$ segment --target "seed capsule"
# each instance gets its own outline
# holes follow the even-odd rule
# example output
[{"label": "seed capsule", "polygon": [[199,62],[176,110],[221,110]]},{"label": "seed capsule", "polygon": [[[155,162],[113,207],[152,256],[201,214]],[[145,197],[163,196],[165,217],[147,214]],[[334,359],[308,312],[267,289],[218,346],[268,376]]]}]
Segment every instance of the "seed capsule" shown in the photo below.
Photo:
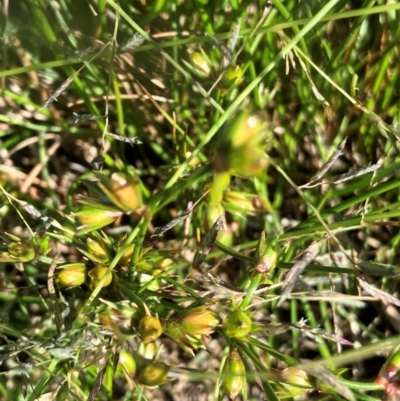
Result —
[{"label": "seed capsule", "polygon": [[16,262],[26,262],[31,261],[35,258],[36,254],[35,250],[33,246],[26,242],[19,241],[17,242],[12,242],[8,244],[8,250],[9,254],[13,257]]},{"label": "seed capsule", "polygon": [[283,382],[283,383],[292,384],[301,387],[308,388],[312,387],[308,378],[308,376],[306,372],[295,367],[289,367],[285,369],[284,369],[279,372],[279,380]]},{"label": "seed capsule", "polygon": [[251,330],[252,326],[252,322],[250,317],[244,312],[238,309],[237,309],[230,312],[228,316],[225,319],[223,323],[224,330],[227,336],[233,338],[241,338],[247,335]]},{"label": "seed capsule", "polygon": [[221,133],[215,156],[211,162],[215,172],[229,171],[232,174],[248,178],[262,175],[267,166],[267,160],[264,149],[265,145],[263,139],[266,130],[264,125],[258,116],[250,114],[245,111],[236,116],[226,127],[226,129]]},{"label": "seed capsule", "polygon": [[234,88],[238,86],[243,82],[244,78],[244,70],[239,66],[229,66],[222,78],[220,83],[221,89],[223,92],[227,92]]},{"label": "seed capsule", "polygon": [[203,340],[201,335],[190,335],[184,331],[181,325],[174,321],[170,321],[168,320],[164,322],[164,334],[179,345],[184,351],[193,356],[194,356],[193,350],[197,350],[204,347]]},{"label": "seed capsule", "polygon": [[67,287],[74,287],[82,285],[85,282],[87,270],[85,264],[81,263],[73,263],[62,266],[62,269],[58,271],[57,276],[57,281],[60,286]]},{"label": "seed capsule", "polygon": [[147,386],[152,387],[159,386],[163,384],[167,381],[167,377],[169,370],[169,366],[164,363],[160,362],[154,362],[143,369],[140,373],[137,379],[138,383]]},{"label": "seed capsule", "polygon": [[192,65],[193,70],[198,76],[202,78],[206,78],[210,75],[211,71],[211,69],[204,55],[198,52],[191,52],[189,55],[189,60],[191,67]]},{"label": "seed capsule", "polygon": [[150,315],[146,315],[140,320],[138,328],[138,332],[141,338],[144,343],[148,343],[152,342],[158,338],[163,332],[160,320],[156,317]]},{"label": "seed capsule", "polygon": [[262,232],[257,247],[255,256],[256,260],[255,271],[262,274],[268,273],[272,271],[276,267],[278,256],[278,245],[279,235],[266,239],[265,236],[265,232]]},{"label": "seed capsule", "polygon": [[246,371],[245,366],[241,357],[237,349],[231,349],[229,354],[225,362],[224,367],[222,371],[223,377],[223,386],[229,397],[233,400],[240,392],[246,388],[247,384],[246,375]]},{"label": "seed capsule", "polygon": [[117,172],[119,173],[115,173],[103,180],[104,182],[100,183],[99,186],[104,193],[114,204],[119,210],[126,212],[134,212],[140,208],[143,204],[142,201],[142,197],[139,179],[138,177],[129,175],[125,173]]},{"label": "seed capsule", "polygon": [[223,202],[225,208],[229,211],[233,213],[242,212],[253,213],[256,209],[254,208],[252,199],[255,197],[253,195],[247,196],[243,193],[232,191],[225,191],[223,195]]},{"label": "seed capsule", "polygon": [[109,245],[104,242],[101,238],[95,238],[88,237],[86,241],[87,250],[90,257],[93,261],[100,263],[105,263],[109,262],[112,256],[112,253]]},{"label": "seed capsule", "polygon": [[124,350],[121,350],[119,357],[119,359],[116,371],[117,376],[123,377],[125,372],[130,376],[134,377],[136,370],[136,364],[135,360],[131,354]]},{"label": "seed capsule", "polygon": [[108,225],[116,221],[123,213],[117,209],[106,206],[99,204],[84,204],[79,206],[77,211],[74,214],[77,219],[81,225],[78,228],[80,234],[87,233],[99,229]]},{"label": "seed capsule", "polygon": [[[108,269],[107,267],[101,266],[97,266],[90,270],[88,274],[90,278],[90,285],[91,289],[94,289],[105,275]],[[110,273],[109,272],[103,284],[103,288],[109,285],[112,281],[112,274]]]},{"label": "seed capsule", "polygon": [[137,350],[140,355],[144,358],[148,360],[152,360],[155,358],[157,351],[157,347],[155,342],[147,342],[149,343],[140,342]]},{"label": "seed capsule", "polygon": [[193,336],[211,334],[219,324],[219,319],[216,313],[206,309],[202,307],[198,307],[187,311],[182,314],[177,321],[181,326],[182,329],[188,334]]}]

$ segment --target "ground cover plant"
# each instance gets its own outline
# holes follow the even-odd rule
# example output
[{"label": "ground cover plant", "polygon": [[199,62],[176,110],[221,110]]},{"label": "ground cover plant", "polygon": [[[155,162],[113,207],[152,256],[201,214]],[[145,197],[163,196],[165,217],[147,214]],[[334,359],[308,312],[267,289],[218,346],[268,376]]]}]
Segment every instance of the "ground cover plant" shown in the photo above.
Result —
[{"label": "ground cover plant", "polygon": [[3,400],[306,400],[400,400],[398,249],[400,216],[398,139],[400,134],[400,5],[395,1],[242,1],[164,0],[135,2],[124,0],[31,0],[1,1],[0,226],[0,395]]}]

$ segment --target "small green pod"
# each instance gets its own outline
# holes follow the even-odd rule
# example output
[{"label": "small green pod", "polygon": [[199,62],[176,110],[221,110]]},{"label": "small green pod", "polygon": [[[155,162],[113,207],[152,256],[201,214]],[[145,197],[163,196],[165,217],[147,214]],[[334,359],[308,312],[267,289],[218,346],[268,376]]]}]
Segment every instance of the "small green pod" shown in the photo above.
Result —
[{"label": "small green pod", "polygon": [[235,309],[229,313],[227,317],[223,320],[223,327],[226,335],[231,338],[242,338],[246,336],[250,332],[252,328],[252,321],[248,314],[238,309]]},{"label": "small green pod", "polygon": [[182,329],[188,334],[193,336],[211,334],[215,330],[219,323],[219,319],[218,315],[214,312],[204,308],[205,307],[196,307],[185,312],[181,315],[177,321],[181,326]]},{"label": "small green pod", "polygon": [[223,378],[222,383],[225,390],[229,396],[232,400],[239,394],[247,387],[246,373],[246,369],[242,359],[237,349],[231,349],[223,367],[222,374]]},{"label": "small green pod", "polygon": [[149,343],[154,341],[161,335],[163,331],[162,326],[160,320],[156,317],[149,315],[145,315],[140,321],[138,327],[138,332],[141,338],[144,343]]},{"label": "small green pod", "polygon": [[81,263],[71,263],[63,266],[61,268],[57,273],[57,281],[60,286],[65,287],[70,287],[68,288],[76,287],[81,285],[85,282],[86,278],[87,269],[85,264]]},{"label": "small green pod", "polygon": [[150,387],[154,387],[159,386],[163,384],[167,381],[167,377],[169,370],[169,366],[162,362],[155,362],[146,366],[139,374],[137,378],[137,382],[142,385]]}]

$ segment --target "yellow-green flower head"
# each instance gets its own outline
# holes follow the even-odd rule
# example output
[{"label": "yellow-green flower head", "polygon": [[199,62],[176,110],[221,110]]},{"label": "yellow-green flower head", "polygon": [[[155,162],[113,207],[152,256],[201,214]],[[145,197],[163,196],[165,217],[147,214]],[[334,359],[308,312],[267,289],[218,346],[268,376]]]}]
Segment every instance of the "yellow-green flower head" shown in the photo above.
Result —
[{"label": "yellow-green flower head", "polygon": [[72,263],[62,266],[61,269],[57,273],[57,281],[60,286],[67,287],[74,287],[82,285],[85,282],[87,270],[85,264],[81,263]]},{"label": "yellow-green flower head", "polygon": [[146,315],[140,320],[138,328],[138,332],[141,338],[144,343],[149,343],[155,340],[161,335],[163,331],[162,326],[160,320],[156,317],[150,315]]},{"label": "yellow-green flower head", "polygon": [[135,375],[136,371],[136,362],[133,356],[128,352],[122,349],[119,355],[119,359],[116,371],[116,375],[120,377],[124,377],[124,373],[126,373],[130,376],[132,377]]},{"label": "yellow-green flower head", "polygon": [[[90,278],[90,285],[91,289],[97,288],[96,287],[106,274],[108,268],[104,266],[97,266],[90,270],[88,274]],[[112,273],[108,273],[102,287],[106,287],[110,285],[112,281]]]},{"label": "yellow-green flower head", "polygon": [[219,323],[219,317],[215,312],[208,310],[203,307],[196,307],[185,312],[179,317],[177,321],[181,326],[182,329],[188,334],[193,336],[211,334],[215,330]]},{"label": "yellow-green flower head", "polygon": [[252,328],[252,321],[249,315],[239,309],[235,309],[229,313],[223,322],[223,327],[225,332],[228,337],[233,338],[242,338],[246,336],[250,332]]},{"label": "yellow-green flower head", "polygon": [[231,349],[229,354],[225,362],[224,367],[222,371],[223,377],[223,381],[222,381],[224,389],[232,400],[247,386],[246,373],[245,366],[241,357],[237,349]]},{"label": "yellow-green flower head", "polygon": [[162,362],[155,362],[146,366],[139,374],[137,378],[138,383],[150,387],[154,387],[159,386],[163,384],[167,381],[167,377],[169,370],[169,366]]}]

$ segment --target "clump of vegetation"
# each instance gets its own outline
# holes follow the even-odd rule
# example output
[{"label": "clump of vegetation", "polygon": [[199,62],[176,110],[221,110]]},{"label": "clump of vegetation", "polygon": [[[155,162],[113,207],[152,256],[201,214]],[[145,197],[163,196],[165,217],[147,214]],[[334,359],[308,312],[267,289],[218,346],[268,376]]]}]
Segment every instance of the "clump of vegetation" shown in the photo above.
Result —
[{"label": "clump of vegetation", "polygon": [[0,143],[1,237],[0,264],[1,340],[0,393],[3,400],[90,400],[233,399],[273,401],[314,397],[319,400],[398,400],[400,392],[398,318],[398,219],[400,215],[398,188],[399,87],[399,4],[371,2],[225,1],[219,2],[162,0],[139,2],[104,0],[86,2],[21,0],[1,4],[1,54]]}]

